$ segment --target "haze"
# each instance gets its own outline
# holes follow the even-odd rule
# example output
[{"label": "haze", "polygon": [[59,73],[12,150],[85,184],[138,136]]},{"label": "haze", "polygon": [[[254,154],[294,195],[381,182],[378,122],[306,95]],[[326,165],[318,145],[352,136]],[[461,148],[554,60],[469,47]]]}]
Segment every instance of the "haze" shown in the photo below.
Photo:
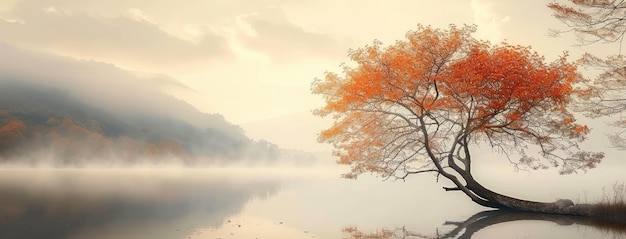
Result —
[{"label": "haze", "polygon": [[[254,140],[266,139],[282,148],[309,151],[330,151],[330,146],[316,143],[317,133],[331,122],[311,115],[311,110],[322,106],[321,98],[310,94],[310,83],[326,71],[338,71],[340,63],[347,62],[347,49],[360,47],[376,39],[388,44],[400,39],[418,23],[444,28],[449,24],[477,24],[476,37],[494,42],[506,41],[512,44],[529,45],[550,60],[568,50],[573,60],[585,51],[608,53],[616,51],[619,47],[599,44],[592,47],[575,47],[575,36],[548,37],[548,29],[563,29],[562,23],[552,17],[546,5],[549,1],[535,1],[531,2],[483,0],[461,1],[422,1],[402,0],[389,4],[378,1],[361,1],[357,4],[323,0],[197,1],[185,0],[173,2],[135,1],[53,0],[32,1],[7,0],[0,2],[0,46],[1,52],[0,74],[5,77],[48,86],[69,92],[71,96],[115,114],[131,113],[136,115],[173,117],[201,128],[212,127],[237,131],[240,126],[243,134]],[[606,146],[600,131],[597,145]]]},{"label": "haze", "polygon": [[[475,38],[531,47],[550,62],[567,51],[572,61],[586,52],[594,52],[601,57],[621,51],[619,44],[601,44],[579,47],[573,33],[550,38],[549,29],[566,29],[545,5],[554,0],[444,0],[344,1],[322,0],[189,0],[168,1],[140,0],[0,0],[0,154],[0,161],[16,163],[0,172],[0,191],[6,192],[0,200],[0,238],[38,238],[44,236],[62,238],[117,238],[135,234],[137,238],[224,238],[339,238],[343,228],[354,226],[373,232],[385,228],[404,228],[431,233],[444,222],[458,221],[484,209],[460,193],[441,190],[451,183],[424,173],[395,184],[365,174],[355,182],[338,178],[350,169],[335,166],[331,145],[317,143],[318,133],[331,125],[332,119],[316,117],[311,112],[324,104],[321,96],[311,94],[311,83],[328,71],[340,72],[342,63],[350,64],[346,52],[378,40],[388,46],[421,24],[445,29],[450,25],[476,24]],[[604,187],[623,181],[623,152],[610,148],[606,135],[614,131],[607,118],[591,119],[579,118],[593,129],[583,148],[607,153],[599,167],[584,174],[558,175],[558,168],[541,171],[516,171],[505,157],[478,143],[473,155],[476,179],[497,192],[543,202],[565,197],[580,202],[606,197]],[[11,139],[1,128],[18,115],[27,122],[33,141],[14,150]],[[533,223],[516,225],[516,233],[501,228],[486,238],[507,236],[528,237],[528,232],[541,231]],[[128,161],[141,166],[133,169],[71,168],[89,163],[99,166],[127,166]],[[21,168],[23,164],[41,166],[40,161],[70,168],[47,170]],[[143,161],[164,166],[145,170]],[[276,233],[274,237],[258,236],[263,231]],[[574,234],[579,233],[579,228],[562,227]],[[595,74],[589,69],[580,69],[586,75]],[[546,231],[558,233],[553,224]],[[232,234],[250,230],[251,235]]]},{"label": "haze", "polygon": [[[0,3],[0,41],[7,43],[3,47],[2,74],[15,74],[30,78],[45,78],[48,83],[75,93],[86,100],[97,102],[118,110],[152,110],[167,114],[179,114],[198,124],[186,111],[185,105],[163,104],[165,95],[156,96],[148,92],[161,91],[190,104],[201,112],[222,114],[228,122],[242,126],[248,136],[257,139],[265,138],[283,147],[304,150],[329,150],[328,146],[316,144],[316,133],[329,123],[310,115],[311,110],[321,105],[321,100],[308,92],[313,78],[322,76],[324,71],[336,71],[340,63],[347,60],[346,53],[349,48],[357,48],[376,39],[389,43],[401,38],[418,23],[442,27],[452,24],[478,24],[478,38],[499,42],[506,39],[509,43],[528,45],[551,58],[566,50],[574,51],[572,37],[546,38],[548,28],[562,27],[545,6],[549,1],[528,2],[475,0],[471,1],[397,1],[392,4],[375,1],[361,1],[357,4],[322,0],[279,1],[193,1],[159,2],[139,0],[133,1],[52,0],[34,1],[5,0]],[[66,57],[64,65],[48,64],[52,54]],[[94,64],[78,64],[68,59],[80,59]],[[35,51],[11,50],[16,47]],[[107,68],[94,62],[110,64]]]}]

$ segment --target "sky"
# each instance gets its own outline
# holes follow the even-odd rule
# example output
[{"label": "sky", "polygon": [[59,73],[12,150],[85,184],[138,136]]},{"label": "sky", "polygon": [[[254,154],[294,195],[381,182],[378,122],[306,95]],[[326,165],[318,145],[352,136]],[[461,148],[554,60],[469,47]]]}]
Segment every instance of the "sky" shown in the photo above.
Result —
[{"label": "sky", "polygon": [[[310,93],[311,81],[324,76],[325,71],[338,71],[341,63],[348,61],[347,49],[361,47],[377,39],[388,45],[402,39],[407,31],[415,29],[418,23],[444,29],[450,24],[475,24],[479,27],[474,37],[495,42],[506,41],[511,44],[529,45],[550,61],[567,50],[574,58],[585,51],[614,51],[616,47],[606,45],[582,48],[574,46],[576,42],[573,35],[566,35],[556,38],[547,36],[550,28],[564,29],[564,25],[554,18],[546,6],[550,1],[480,0],[442,0],[438,1],[412,0],[381,1],[377,0],[347,1],[319,0],[182,0],[175,1],[138,0],[0,0],[0,41],[10,45],[81,60],[103,62],[140,76],[160,76],[151,78],[153,86],[195,107],[202,112],[222,114],[229,122],[242,126],[248,136],[257,139],[267,139],[285,148],[313,151],[330,150],[330,146],[318,144],[316,134],[330,123],[329,119],[324,120],[312,115],[311,111],[322,106],[321,98]],[[96,78],[106,86],[106,76]]]}]

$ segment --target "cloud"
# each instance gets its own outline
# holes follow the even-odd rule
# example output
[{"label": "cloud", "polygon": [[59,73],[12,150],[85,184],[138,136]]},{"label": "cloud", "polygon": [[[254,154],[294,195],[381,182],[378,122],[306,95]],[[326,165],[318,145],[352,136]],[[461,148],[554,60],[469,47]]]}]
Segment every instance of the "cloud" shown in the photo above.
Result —
[{"label": "cloud", "polygon": [[249,49],[266,53],[272,58],[279,61],[291,61],[295,59],[307,57],[334,58],[345,56],[348,46],[348,42],[337,39],[328,34],[318,33],[305,30],[304,27],[291,23],[279,7],[269,7],[258,13],[242,15],[238,17],[239,37],[243,46]]},{"label": "cloud", "polygon": [[512,19],[508,16],[499,16],[493,9],[493,4],[486,0],[470,0],[470,6],[473,12],[474,18],[474,24],[478,25],[477,37],[497,43],[503,40],[503,35],[502,28],[505,23]]},{"label": "cloud", "polygon": [[[158,85],[137,77],[133,74],[109,64],[83,60],[77,60],[20,48],[5,44],[0,44],[0,51],[4,53],[0,55],[0,75],[4,79],[19,79],[20,81],[34,83],[57,88],[70,92],[81,100],[105,109],[121,113],[128,112],[159,112],[155,109],[146,108],[146,104],[158,104],[165,106],[172,104],[167,102],[171,97],[159,92]],[[179,106],[169,110],[184,109],[188,111],[191,106],[184,107]]]},{"label": "cloud", "polygon": [[54,6],[45,6],[20,4],[13,14],[16,18],[7,18],[0,22],[0,41],[9,42],[31,48],[42,49],[79,58],[96,59],[102,61],[133,65],[139,63],[153,66],[153,68],[182,66],[191,62],[204,61],[211,59],[227,57],[229,53],[226,40],[217,34],[208,31],[204,32],[200,40],[196,43],[181,39],[165,31],[145,12],[136,8],[127,9],[123,14],[111,16],[91,15],[80,11]]},{"label": "cloud", "polygon": [[262,54],[279,61],[290,61],[296,58],[325,57],[343,57],[349,47],[345,41],[336,39],[330,35],[311,31],[288,20],[281,7],[298,5],[305,1],[262,0],[256,1],[206,1],[158,2],[143,0],[128,1],[62,0],[42,0],[38,1],[19,1],[12,6],[12,10],[0,13],[0,40],[25,47],[47,51],[80,59],[93,59],[99,61],[113,63],[124,68],[145,71],[159,71],[166,69],[171,73],[196,68],[200,65],[206,65],[219,61],[231,61],[238,50],[249,55]]}]

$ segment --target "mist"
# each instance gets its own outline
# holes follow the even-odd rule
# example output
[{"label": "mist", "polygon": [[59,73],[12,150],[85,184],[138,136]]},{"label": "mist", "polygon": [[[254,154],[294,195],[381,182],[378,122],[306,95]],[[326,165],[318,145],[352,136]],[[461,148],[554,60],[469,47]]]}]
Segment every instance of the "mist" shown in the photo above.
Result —
[{"label": "mist", "polygon": [[162,75],[150,76],[132,73],[110,64],[69,58],[42,52],[38,52],[0,43],[0,103],[0,156],[3,163],[17,165],[36,165],[84,167],[88,165],[109,166],[125,166],[137,164],[160,164],[188,166],[211,165],[225,165],[235,163],[255,165],[286,163],[302,166],[312,164],[315,159],[303,152],[287,151],[266,140],[253,140],[246,136],[242,128],[229,122],[219,113],[202,113],[189,104],[165,93],[162,87],[176,87],[190,91],[194,90],[171,78]]}]

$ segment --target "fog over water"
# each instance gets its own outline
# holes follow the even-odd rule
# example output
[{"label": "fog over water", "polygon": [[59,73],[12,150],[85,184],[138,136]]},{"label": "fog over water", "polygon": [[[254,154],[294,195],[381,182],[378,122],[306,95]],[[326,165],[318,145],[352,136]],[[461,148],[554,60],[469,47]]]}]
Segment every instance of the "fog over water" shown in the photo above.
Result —
[{"label": "fog over water", "polygon": [[[351,238],[346,229],[357,229],[363,233],[375,233],[385,230],[395,231],[400,239],[401,229],[427,236],[447,233],[456,229],[454,221],[466,226],[456,237],[470,234],[475,238],[499,238],[511,236],[522,238],[612,238],[611,230],[589,226],[589,222],[567,217],[541,217],[510,214],[479,214],[485,209],[473,203],[460,193],[443,191],[440,187],[448,184],[434,182],[432,175],[425,175],[402,182],[385,182],[367,175],[356,181],[336,178],[338,170],[282,169],[137,169],[0,169],[0,238],[132,238],[136,239],[159,238],[212,238]],[[533,189],[546,190],[545,186],[524,184],[522,180],[507,180],[519,186],[517,194],[532,195]]]},{"label": "fog over water", "polygon": [[[316,143],[317,134],[333,121],[315,116],[310,112],[323,105],[320,97],[310,94],[311,82],[328,71],[340,72],[348,49],[361,47],[379,38],[386,46],[401,38],[418,23],[444,29],[450,24],[477,24],[479,39],[531,46],[549,61],[568,50],[572,60],[588,50],[601,56],[614,53],[619,47],[608,45],[573,47],[575,35],[547,38],[548,28],[564,28],[545,6],[550,1],[452,0],[431,1],[401,0],[390,2],[366,0],[356,2],[324,0],[290,1],[281,0],[181,1],[125,0],[0,0],[0,239],[61,238],[201,239],[296,238],[356,238],[360,235],[393,231],[395,239],[416,234],[433,237],[459,229],[452,238],[624,238],[623,232],[568,218],[488,213],[459,192],[445,192],[442,187],[454,186],[432,174],[419,174],[402,181],[386,180],[365,173],[357,181],[339,178],[350,168],[336,165],[330,146]],[[516,170],[506,157],[486,146],[473,148],[474,178],[492,190],[518,198],[549,202],[565,197],[576,202],[595,202],[603,199],[614,184],[624,182],[624,152],[611,148],[606,136],[616,130],[607,125],[611,118],[589,119],[581,116],[578,120],[593,129],[582,149],[606,152],[606,157],[596,169],[570,175],[558,175],[558,169],[539,171]]]}]

